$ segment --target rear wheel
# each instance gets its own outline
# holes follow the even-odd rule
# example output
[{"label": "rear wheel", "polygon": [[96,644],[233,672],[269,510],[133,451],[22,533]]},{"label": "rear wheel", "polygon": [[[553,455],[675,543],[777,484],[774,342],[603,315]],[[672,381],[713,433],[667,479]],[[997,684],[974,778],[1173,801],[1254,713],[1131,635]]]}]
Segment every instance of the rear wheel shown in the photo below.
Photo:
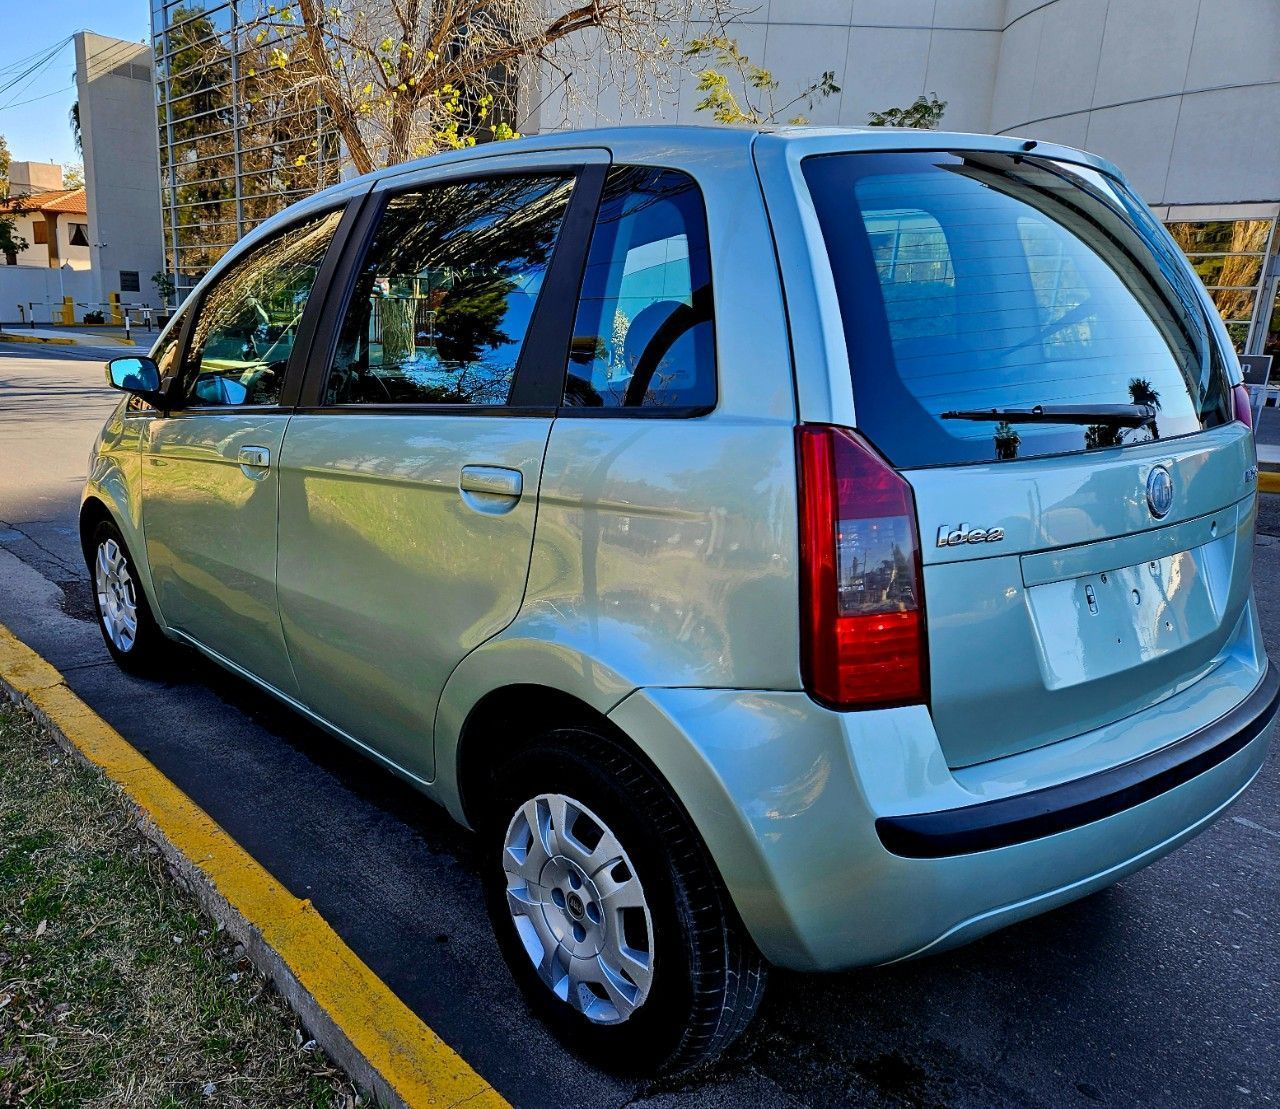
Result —
[{"label": "rear wheel", "polygon": [[613,1070],[676,1072],[710,1061],[747,1029],[763,995],[768,968],[738,920],[699,839],[663,781],[619,744],[595,732],[568,730],[553,733],[499,771],[495,803],[484,826],[483,873],[492,921],[508,962],[534,1008],[568,1045]]},{"label": "rear wheel", "polygon": [[89,553],[89,567],[92,578],[96,616],[107,647],[118,665],[132,673],[144,676],[158,672],[159,647],[163,637],[152,615],[130,554],[116,525],[105,519],[94,530]]}]

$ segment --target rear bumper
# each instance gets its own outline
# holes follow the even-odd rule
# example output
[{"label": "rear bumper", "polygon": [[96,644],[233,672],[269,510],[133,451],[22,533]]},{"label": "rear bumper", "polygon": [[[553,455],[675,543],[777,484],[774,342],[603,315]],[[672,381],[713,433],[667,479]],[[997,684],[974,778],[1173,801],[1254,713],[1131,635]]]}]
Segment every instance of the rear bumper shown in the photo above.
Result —
[{"label": "rear bumper", "polygon": [[1207,771],[1244,749],[1272,723],[1280,706],[1280,673],[1270,665],[1258,686],[1244,701],[1214,722],[1165,747],[1106,770],[1054,786],[1004,798],[939,811],[878,817],[875,826],[880,839],[887,851],[906,858],[941,858],[1006,847],[1070,830],[1113,815],[1153,799]]},{"label": "rear bumper", "polygon": [[1175,696],[1110,728],[980,766],[954,771],[948,766],[927,711],[922,706],[858,713],[831,713],[800,693],[698,689],[641,689],[626,698],[610,715],[642,747],[677,792],[697,826],[750,933],[770,961],[799,970],[829,970],[890,962],[950,947],[1100,889],[1177,847],[1213,822],[1255,777],[1264,760],[1280,687],[1280,673],[1262,656],[1260,631],[1251,605],[1238,636],[1218,667]]}]

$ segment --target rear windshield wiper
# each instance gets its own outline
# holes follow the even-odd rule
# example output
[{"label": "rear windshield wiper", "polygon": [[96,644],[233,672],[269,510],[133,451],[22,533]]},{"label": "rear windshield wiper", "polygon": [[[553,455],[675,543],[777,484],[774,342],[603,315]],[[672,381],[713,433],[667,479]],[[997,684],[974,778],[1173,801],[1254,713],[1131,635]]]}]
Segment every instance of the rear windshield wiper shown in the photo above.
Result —
[{"label": "rear windshield wiper", "polygon": [[1037,405],[1031,408],[999,408],[949,411],[941,413],[942,419],[1016,423],[1078,424],[1083,425],[1100,424],[1109,426],[1138,428],[1152,424],[1158,414],[1154,406],[1143,404],[1097,404],[1093,405]]}]

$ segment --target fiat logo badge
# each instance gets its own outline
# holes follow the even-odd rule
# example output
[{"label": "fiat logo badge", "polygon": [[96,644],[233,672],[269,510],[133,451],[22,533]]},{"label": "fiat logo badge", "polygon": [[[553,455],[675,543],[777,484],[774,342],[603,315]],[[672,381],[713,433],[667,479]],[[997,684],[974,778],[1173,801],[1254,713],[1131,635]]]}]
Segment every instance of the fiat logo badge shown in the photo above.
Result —
[{"label": "fiat logo badge", "polygon": [[1167,515],[1172,505],[1173,497],[1173,482],[1168,470],[1161,464],[1152,469],[1148,476],[1146,484],[1146,496],[1150,512],[1154,518],[1161,519]]}]

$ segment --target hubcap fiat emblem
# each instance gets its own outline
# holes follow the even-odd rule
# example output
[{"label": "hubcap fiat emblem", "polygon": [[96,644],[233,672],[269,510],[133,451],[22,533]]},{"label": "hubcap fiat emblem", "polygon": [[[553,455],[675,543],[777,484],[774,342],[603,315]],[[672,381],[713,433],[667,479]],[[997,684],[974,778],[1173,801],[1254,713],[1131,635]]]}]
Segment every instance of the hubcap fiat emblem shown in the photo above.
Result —
[{"label": "hubcap fiat emblem", "polygon": [[1163,466],[1158,465],[1151,470],[1146,483],[1147,502],[1152,516],[1157,519],[1165,517],[1171,508],[1173,499],[1173,482],[1168,470]]}]

